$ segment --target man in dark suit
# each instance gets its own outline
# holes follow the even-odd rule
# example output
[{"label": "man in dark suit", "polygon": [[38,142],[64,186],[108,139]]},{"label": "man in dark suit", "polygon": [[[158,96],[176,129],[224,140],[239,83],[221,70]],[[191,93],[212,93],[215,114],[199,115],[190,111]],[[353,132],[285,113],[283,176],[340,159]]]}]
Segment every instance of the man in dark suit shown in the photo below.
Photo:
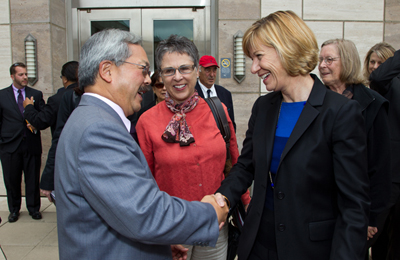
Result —
[{"label": "man in dark suit", "polygon": [[217,74],[217,70],[219,67],[214,57],[212,56],[205,55],[200,58],[199,65],[200,65],[199,72],[199,78],[195,87],[198,93],[202,98],[206,98],[216,96],[220,99],[222,103],[224,103],[228,110],[229,115],[236,131],[236,126],[234,118],[234,113],[232,97],[231,92],[219,85],[214,84],[216,79]]},{"label": "man in dark suit", "polygon": [[[71,91],[78,85],[78,71],[79,63],[76,61],[69,61],[62,66],[61,75],[60,77],[64,86],[58,90],[56,94],[48,98],[47,103],[42,111],[36,110],[32,99],[26,98],[23,103],[25,109],[24,114],[25,118],[29,121],[32,126],[39,130],[43,130],[50,126],[53,139],[57,121],[57,117],[59,109],[63,96],[66,92]],[[43,171],[40,183],[41,192],[52,202],[51,191],[54,190],[54,164],[52,164],[53,167],[49,168],[47,163]],[[48,161],[50,156],[52,157],[51,161],[54,162],[53,158],[54,154],[50,148],[48,155]],[[49,176],[49,169],[51,174]]]},{"label": "man in dark suit", "polygon": [[40,132],[34,129],[25,121],[23,113],[23,100],[27,97],[34,99],[34,106],[39,112],[43,109],[45,105],[42,92],[34,89],[27,86],[28,82],[27,71],[25,64],[21,63],[14,63],[10,68],[10,74],[13,81],[12,85],[4,89],[0,90],[0,157],[2,165],[4,180],[7,193],[7,197],[10,214],[8,218],[9,222],[14,222],[18,220],[21,203],[21,191],[22,171],[24,172],[26,200],[26,205],[29,212],[33,219],[41,219],[40,206],[39,177],[40,177],[41,157],[42,150]]},{"label": "man in dark suit", "polygon": [[57,120],[57,115],[61,101],[62,97],[66,91],[71,90],[77,86],[78,76],[78,69],[79,63],[76,61],[71,61],[64,64],[62,68],[60,78],[62,79],[63,87],[58,90],[56,94],[48,98],[47,103],[42,111],[35,110],[33,99],[31,98],[26,98],[23,103],[25,109],[24,114],[25,117],[29,122],[34,127],[39,130],[43,130],[50,126],[52,135],[53,135],[55,128]]}]

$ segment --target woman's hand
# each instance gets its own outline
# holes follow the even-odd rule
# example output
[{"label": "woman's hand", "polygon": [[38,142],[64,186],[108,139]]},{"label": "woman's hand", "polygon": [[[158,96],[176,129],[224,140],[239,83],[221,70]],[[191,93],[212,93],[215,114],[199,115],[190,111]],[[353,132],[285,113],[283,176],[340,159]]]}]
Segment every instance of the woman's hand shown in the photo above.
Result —
[{"label": "woman's hand", "polygon": [[368,226],[368,233],[367,240],[372,239],[373,237],[378,231],[377,227]]},{"label": "woman's hand", "polygon": [[187,258],[187,254],[188,248],[186,248],[181,245],[171,245],[172,255],[172,259],[175,260],[186,260]]}]

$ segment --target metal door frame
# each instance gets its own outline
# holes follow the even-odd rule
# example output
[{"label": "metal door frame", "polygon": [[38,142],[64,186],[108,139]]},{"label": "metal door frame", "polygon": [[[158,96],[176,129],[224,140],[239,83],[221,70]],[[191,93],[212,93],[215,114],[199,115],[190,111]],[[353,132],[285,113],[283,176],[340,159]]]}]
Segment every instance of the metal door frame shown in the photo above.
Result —
[{"label": "metal door frame", "polygon": [[117,9],[134,8],[165,8],[190,7],[194,9],[197,8],[202,8],[206,9],[205,23],[204,25],[207,31],[206,34],[206,42],[207,46],[204,54],[210,54],[217,58],[217,34],[218,30],[217,25],[217,0],[154,0],[150,1],[146,0],[136,0],[134,5],[132,5],[132,0],[115,0],[111,1],[107,0],[69,0],[71,1],[66,1],[68,22],[67,23],[67,52],[69,60],[79,60],[79,42],[78,32],[79,34],[78,14],[79,10],[86,9],[88,10],[93,9],[108,9],[113,8]]}]

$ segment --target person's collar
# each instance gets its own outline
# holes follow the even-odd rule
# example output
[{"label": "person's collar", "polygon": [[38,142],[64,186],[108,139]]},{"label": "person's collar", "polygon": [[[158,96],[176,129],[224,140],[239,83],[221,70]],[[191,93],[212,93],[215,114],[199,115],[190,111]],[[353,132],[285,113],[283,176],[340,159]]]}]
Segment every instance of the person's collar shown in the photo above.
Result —
[{"label": "person's collar", "polygon": [[211,88],[208,88],[201,83],[200,79],[198,79],[198,82],[201,89],[203,93],[205,98],[207,97],[207,90],[211,90],[210,96],[211,94],[211,96],[215,96],[217,95],[216,93],[215,84],[212,85]]},{"label": "person's collar", "polygon": [[93,93],[86,93],[86,92],[82,95],[87,95],[92,96],[101,100],[111,107],[120,117],[128,131],[129,132],[131,127],[131,123],[126,117],[124,113],[122,108],[117,104],[101,95]]},{"label": "person's collar", "polygon": [[[14,86],[14,84],[12,84],[12,87],[15,92],[18,92],[19,89]],[[25,87],[24,86],[21,90],[23,93],[25,91]]]}]

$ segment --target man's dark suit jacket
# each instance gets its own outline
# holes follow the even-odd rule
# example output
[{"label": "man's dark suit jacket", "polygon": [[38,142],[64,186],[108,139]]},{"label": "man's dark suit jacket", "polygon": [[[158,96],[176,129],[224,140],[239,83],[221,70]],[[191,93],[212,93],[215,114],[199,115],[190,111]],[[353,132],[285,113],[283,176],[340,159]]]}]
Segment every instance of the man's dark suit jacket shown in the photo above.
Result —
[{"label": "man's dark suit jacket", "polygon": [[374,71],[370,74],[370,86],[384,97],[390,102],[389,109],[389,123],[390,127],[391,149],[391,166],[392,182],[400,183],[400,108],[400,104],[399,100],[400,96],[400,50],[395,52],[394,56],[389,58]]},{"label": "man's dark suit jacket", "polygon": [[369,226],[377,227],[377,217],[385,210],[390,198],[391,179],[390,170],[390,160],[391,156],[390,149],[390,133],[388,115],[389,102],[375,91],[368,88],[361,84],[353,85],[353,95],[352,99],[358,101],[362,109],[362,113],[365,121],[367,137],[367,147],[372,149],[367,149],[368,155],[368,173],[370,180],[370,189],[371,205],[369,219]]},{"label": "man's dark suit jacket", "polygon": [[59,108],[57,118],[56,127],[54,133],[52,137],[52,144],[49,150],[47,159],[45,167],[42,173],[42,176],[40,182],[40,188],[44,190],[54,190],[54,175],[55,159],[55,155],[58,143],[59,138],[63,128],[69,117],[73,111],[78,105],[80,101],[81,96],[76,95],[75,91],[73,90],[71,91],[66,91],[62,97]]},{"label": "man's dark suit jacket", "polygon": [[52,135],[53,136],[56,125],[57,119],[57,115],[61,101],[62,97],[67,90],[71,90],[78,85],[75,83],[70,85],[66,88],[60,88],[54,96],[49,97],[47,103],[42,111],[38,112],[33,105],[28,105],[25,107],[24,116],[36,129],[41,130],[45,129],[50,126]]},{"label": "man's dark suit jacket", "polygon": [[[36,135],[27,129],[25,120],[21,114],[11,85],[4,89],[0,90],[0,150],[4,152],[14,153],[22,141],[25,130],[28,149],[29,153],[34,154],[42,154],[42,147],[40,133],[39,130]],[[34,106],[36,110],[41,111],[45,105],[42,92],[27,86],[25,90],[26,97],[30,98],[32,96],[35,98]]]},{"label": "man's dark suit jacket", "polygon": [[[236,132],[236,126],[234,118],[234,111],[233,106],[232,95],[230,91],[219,85],[214,84],[218,98],[220,99],[222,103],[224,103],[228,110],[229,115],[233,124],[235,130]],[[198,80],[195,87],[200,97],[205,98],[202,90],[200,86]]]},{"label": "man's dark suit jacket", "polygon": [[[366,142],[365,127],[360,105],[355,101],[328,90],[316,76],[312,75],[315,84],[282,153],[274,184],[274,209],[277,252],[279,259],[294,259],[301,260],[320,259],[363,260],[365,255],[369,205]],[[253,196],[247,211],[247,215],[239,243],[238,254],[240,259],[244,260],[248,258],[260,227],[265,204],[268,181],[268,171],[271,165],[275,134],[283,94],[278,91],[261,97],[254,103],[241,155],[229,175],[218,190],[229,199],[233,208],[254,179]]]}]

